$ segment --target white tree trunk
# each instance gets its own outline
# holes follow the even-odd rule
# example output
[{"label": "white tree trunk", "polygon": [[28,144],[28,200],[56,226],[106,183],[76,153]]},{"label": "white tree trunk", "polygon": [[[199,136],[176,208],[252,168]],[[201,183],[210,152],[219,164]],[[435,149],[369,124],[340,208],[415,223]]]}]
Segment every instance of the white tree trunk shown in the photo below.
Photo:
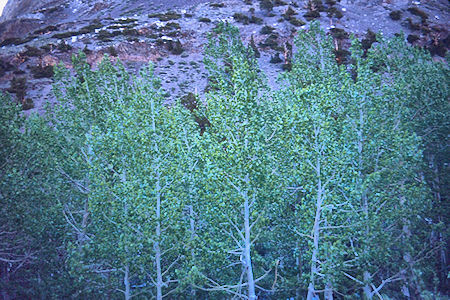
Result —
[{"label": "white tree trunk", "polygon": [[247,269],[248,294],[249,300],[253,300],[257,299],[255,292],[255,284],[253,274],[251,256],[251,249],[250,226],[250,211],[248,197],[249,196],[245,195],[244,204],[244,220],[245,242],[245,247],[244,251],[245,261],[245,266]]},{"label": "white tree trunk", "polygon": [[371,277],[370,273],[366,270],[365,270],[363,274],[364,281],[364,285],[363,290],[364,296],[366,300],[370,300],[373,298],[373,294],[372,289],[369,284]]},{"label": "white tree trunk", "polygon": [[156,273],[157,273],[156,287],[157,291],[156,300],[162,300],[162,290],[163,282],[162,278],[161,261],[161,251],[160,247],[161,229],[161,223],[160,219],[161,215],[161,188],[159,178],[159,172],[157,175],[156,189],[157,195],[156,193],[157,198],[156,209],[156,237],[154,246],[155,250]]},{"label": "white tree trunk", "polygon": [[325,300],[333,300],[333,291],[332,287],[331,282],[328,281],[325,288],[324,297],[325,295]]},{"label": "white tree trunk", "polygon": [[[364,109],[365,101],[365,97],[360,98],[359,109],[359,126],[357,131],[358,141],[358,188],[362,188],[364,183],[364,175],[363,170],[364,166],[363,151],[365,139],[364,137],[365,119],[366,114]],[[365,224],[365,228],[366,242],[369,238],[369,205],[366,190],[361,190],[361,201],[362,209],[364,216]],[[372,288],[370,286],[371,275],[369,271],[364,270],[363,275],[363,280],[364,284],[363,288],[363,292],[365,299],[369,300],[373,298]],[[368,248],[365,244],[363,250],[366,255],[368,255]]]},{"label": "white tree trunk", "polygon": [[308,291],[307,300],[311,300],[315,298],[316,294],[315,293],[315,276],[318,272],[318,257],[317,259],[319,248],[320,221],[321,215],[321,210],[323,202],[321,175],[321,166],[320,159],[318,156],[315,168],[318,181],[317,186],[317,190],[316,207],[315,218],[313,228],[313,249],[311,261],[311,273],[310,282],[308,287]]},{"label": "white tree trunk", "polygon": [[[194,210],[193,205],[190,205],[189,208],[190,222],[190,226],[191,240],[193,246],[194,244],[194,240],[196,235],[195,226],[195,214]],[[194,248],[195,247],[191,246],[191,258],[194,264],[196,263],[195,260],[195,253]],[[191,295],[195,297],[196,293],[196,289],[194,287],[191,292]]]},{"label": "white tree trunk", "polygon": [[124,278],[123,280],[125,288],[124,295],[125,300],[130,300],[131,298],[131,290],[129,278],[129,266],[128,263],[125,267],[124,274]]}]

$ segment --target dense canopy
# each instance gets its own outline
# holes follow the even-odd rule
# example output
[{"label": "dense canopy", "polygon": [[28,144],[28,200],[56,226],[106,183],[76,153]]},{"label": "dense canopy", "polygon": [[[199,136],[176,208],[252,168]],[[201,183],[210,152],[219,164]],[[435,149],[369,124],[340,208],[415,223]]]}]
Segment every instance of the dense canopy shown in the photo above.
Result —
[{"label": "dense canopy", "polygon": [[120,63],[114,64],[106,57],[96,70],[91,69],[82,54],[73,57],[74,69],[57,68],[54,89],[58,104],[48,108],[46,115],[25,118],[5,94],[0,99],[0,290],[3,299],[121,299],[352,299],[435,299],[448,293],[448,186],[449,81],[448,61],[434,61],[426,51],[406,44],[402,35],[388,40],[380,36],[367,52],[354,37],[350,48],[351,58],[344,64],[336,58],[332,37],[327,35],[314,23],[297,37],[291,69],[279,75],[279,90],[271,90],[255,59],[253,47],[244,45],[236,28],[220,23],[211,34],[205,52],[205,65],[210,75],[208,92],[190,95],[168,105],[151,65],[142,69],[139,75],[130,74]]}]

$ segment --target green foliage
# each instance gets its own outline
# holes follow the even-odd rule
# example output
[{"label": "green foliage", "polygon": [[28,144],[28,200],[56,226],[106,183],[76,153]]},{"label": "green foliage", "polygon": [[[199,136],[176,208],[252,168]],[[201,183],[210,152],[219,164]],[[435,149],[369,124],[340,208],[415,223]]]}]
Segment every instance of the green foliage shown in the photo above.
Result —
[{"label": "green foliage", "polygon": [[63,257],[67,231],[57,198],[58,193],[55,175],[52,171],[55,167],[48,153],[42,144],[49,132],[45,123],[42,119],[35,116],[26,119],[20,115],[21,107],[14,105],[8,97],[0,95],[0,149],[0,260],[0,288],[4,297],[19,298],[48,298],[63,297],[74,292],[72,284],[74,280],[69,275],[65,266]]},{"label": "green foliage", "polygon": [[[313,261],[314,266],[309,271],[309,266],[302,270],[297,260],[295,271],[305,275],[298,279],[291,270],[286,270],[286,276],[292,276],[301,282],[305,291],[309,281],[318,289],[324,288],[327,281],[332,281],[342,268],[344,244],[347,234],[344,230],[327,230],[326,227],[338,228],[348,226],[346,214],[341,212],[348,209],[348,204],[342,196],[342,182],[352,171],[346,156],[350,146],[342,135],[345,125],[341,116],[343,112],[344,100],[340,95],[344,92],[350,79],[344,70],[336,65],[332,51],[332,40],[319,28],[317,23],[313,23],[308,31],[300,35],[296,41],[296,45],[301,55],[294,56],[291,73],[285,74],[286,86],[278,95],[283,136],[283,151],[279,152],[281,156],[278,160],[283,163],[283,169],[289,188],[283,215],[288,216],[290,221],[286,224],[279,224],[295,241],[295,251],[291,251],[289,259],[294,260],[297,256],[301,260]],[[315,259],[320,260],[320,271],[322,278],[314,279],[317,275],[318,264]],[[325,225],[313,235],[314,229],[320,227],[319,222]]]},{"label": "green foliage", "polygon": [[[402,37],[387,40],[369,31],[362,43],[353,37],[345,62],[335,50],[333,38],[348,38],[347,34],[338,30],[327,36],[314,21],[295,41],[297,51],[292,60],[290,72],[283,73],[278,91],[269,91],[256,59],[258,53],[253,37],[247,47],[241,40],[237,28],[220,22],[211,34],[205,52],[205,63],[212,89],[203,97],[190,93],[172,105],[165,104],[164,94],[151,66],[143,68],[137,77],[128,73],[120,62],[114,64],[106,57],[94,71],[87,62],[83,53],[73,57],[73,70],[58,66],[54,69],[56,104],[43,116],[21,117],[20,108],[4,96],[0,98],[0,291],[9,298],[139,298],[210,299],[223,298],[278,299],[338,295],[352,299],[380,297],[398,299],[406,293],[430,297],[446,290],[448,280],[442,260],[448,245],[448,177],[449,79],[447,63],[435,62],[425,50],[408,46]],[[270,35],[261,46],[278,49],[278,36],[268,27],[262,31]],[[9,89],[23,100],[24,81],[15,79]],[[153,15],[168,21],[180,16],[170,13]],[[261,1],[269,11],[277,1]],[[318,9],[322,0],[309,3]],[[295,12],[287,10],[289,19]]]},{"label": "green foliage", "polygon": [[[163,258],[168,267],[170,259],[175,262],[182,259],[183,248],[181,244],[183,233],[183,229],[181,217],[184,199],[178,199],[174,183],[181,181],[182,173],[177,168],[180,162],[179,156],[183,150],[183,142],[177,138],[184,119],[179,107],[166,108],[158,90],[159,82],[153,79],[152,69],[143,69],[140,80],[134,80],[129,83],[132,90],[130,97],[120,99],[107,115],[103,125],[94,127],[88,137],[87,143],[89,147],[91,193],[89,204],[92,215],[92,223],[94,238],[88,247],[96,255],[91,257],[101,261],[108,266],[113,266],[119,270],[128,265],[130,273],[140,282],[150,284],[148,277],[156,278],[155,271],[139,269],[143,265],[147,266],[156,263],[156,242],[163,252],[170,250]],[[167,273],[167,277],[173,277],[173,273]]]},{"label": "green foliage", "polygon": [[[214,86],[217,90],[207,94],[208,101],[206,115],[212,126],[203,135],[202,148],[204,163],[204,175],[207,182],[207,195],[205,207],[202,216],[210,225],[210,236],[214,236],[208,247],[213,247],[215,254],[208,260],[221,267],[219,273],[206,269],[203,275],[217,282],[238,282],[241,275],[252,271],[255,277],[264,276],[264,268],[270,268],[273,262],[254,250],[264,245],[257,239],[267,225],[267,215],[270,207],[268,199],[273,199],[275,205],[279,181],[276,175],[276,166],[273,159],[273,144],[276,142],[273,111],[264,90],[264,80],[259,73],[256,61],[250,50],[243,45],[236,28],[220,23],[215,31],[219,36],[211,35],[205,58],[205,63],[211,77],[215,79]],[[244,236],[246,222],[253,225],[250,232],[252,243],[249,253],[244,250],[246,242]],[[227,290],[208,282],[207,286],[212,290],[234,293],[240,293],[240,284]],[[241,270],[243,263],[244,257],[252,260],[253,271]],[[237,262],[225,268],[225,261]],[[222,224],[219,227],[212,225],[216,223]]]},{"label": "green foliage", "polygon": [[[373,67],[382,75],[384,71],[388,76],[383,76],[383,81],[397,89],[400,100],[398,104],[403,112],[402,122],[421,139],[420,146],[423,153],[423,163],[420,170],[433,194],[432,211],[428,216],[434,226],[441,224],[448,224],[449,208],[447,204],[449,196],[448,165],[449,152],[448,148],[449,108],[449,90],[448,57],[446,62],[434,62],[429,53],[419,48],[407,46],[403,36],[388,40],[383,40],[383,47],[379,46],[369,52],[369,57],[373,62]],[[436,262],[433,266],[428,265],[428,279],[438,276],[441,288],[447,284],[448,280],[440,264]],[[448,249],[448,238],[433,239],[432,245],[438,248],[443,247]],[[435,227],[432,232],[439,232],[443,236],[449,236],[448,231]],[[430,279],[426,284],[433,285]]]}]

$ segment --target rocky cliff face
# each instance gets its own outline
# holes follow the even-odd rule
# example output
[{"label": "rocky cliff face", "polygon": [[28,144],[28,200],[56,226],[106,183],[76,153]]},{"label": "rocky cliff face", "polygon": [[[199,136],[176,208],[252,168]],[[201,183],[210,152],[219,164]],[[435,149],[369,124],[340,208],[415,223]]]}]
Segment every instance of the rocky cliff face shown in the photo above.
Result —
[{"label": "rocky cliff face", "polygon": [[36,1],[32,0],[9,0],[5,6],[1,18],[0,16],[0,21],[4,22],[10,20],[26,16],[28,14],[32,14],[32,12],[36,11],[43,7],[48,3],[53,1],[45,0]]},{"label": "rocky cliff face", "polygon": [[[9,0],[0,21],[0,91],[8,92],[27,109],[41,112],[46,101],[52,101],[51,86],[54,65],[61,62],[70,68],[72,55],[82,51],[86,54],[88,62],[95,66],[106,53],[113,59],[120,59],[132,72],[150,61],[154,62],[156,74],[162,78],[163,87],[171,98],[178,98],[196,90],[205,89],[207,75],[201,63],[206,33],[212,29],[217,22],[225,20],[238,26],[245,43],[252,41],[261,54],[259,60],[262,70],[267,74],[270,84],[275,85],[275,73],[289,62],[290,54],[286,52],[286,45],[291,45],[297,31],[307,29],[309,21],[318,20],[335,40],[337,49],[337,61],[346,61],[349,33],[353,33],[370,45],[375,39],[373,32],[381,32],[388,36],[404,31],[410,43],[428,48],[436,57],[444,56],[449,45],[448,31],[450,20],[447,0],[428,0],[422,4],[418,1],[398,0],[218,0]],[[270,11],[263,4],[272,3]]]}]

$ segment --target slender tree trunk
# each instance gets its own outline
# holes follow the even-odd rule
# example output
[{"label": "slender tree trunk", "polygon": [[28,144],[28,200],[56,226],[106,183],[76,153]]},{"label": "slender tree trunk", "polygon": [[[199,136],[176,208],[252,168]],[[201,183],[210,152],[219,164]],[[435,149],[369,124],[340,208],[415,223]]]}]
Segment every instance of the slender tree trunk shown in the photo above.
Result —
[{"label": "slender tree trunk", "polygon": [[[438,275],[441,287],[445,294],[445,292],[448,286],[447,281],[448,270],[447,255],[447,243],[441,229],[436,232],[438,243],[440,244],[439,259],[440,263]],[[434,194],[434,199],[435,205],[440,206],[442,202],[441,189],[441,182],[439,174],[439,168],[434,154],[431,154],[428,159],[429,163],[432,167],[433,173],[432,185]],[[438,223],[443,222],[442,215],[438,215]]]},{"label": "slender tree trunk", "polygon": [[82,248],[83,246],[86,241],[87,232],[87,228],[89,215],[89,198],[87,195],[84,202],[83,213],[83,214],[80,231],[78,234],[78,250],[81,254]]},{"label": "slender tree trunk", "polygon": [[[190,231],[191,237],[190,235],[191,243],[191,257],[193,264],[196,264],[195,257],[194,244],[194,240],[196,235],[195,226],[195,214],[194,209],[192,203],[189,207],[190,225]],[[192,287],[191,291],[191,295],[195,298],[196,294],[196,288]]]},{"label": "slender tree trunk", "polygon": [[[1,278],[5,286],[7,286],[9,282],[9,269],[6,262],[5,262],[3,270],[0,270],[1,271],[3,271],[4,275],[2,276],[0,276],[4,278]],[[3,298],[3,300],[10,300],[11,298],[6,289],[5,289],[1,291],[1,294]],[[0,275],[2,275],[1,272]]]},{"label": "slender tree trunk", "polygon": [[[127,300],[131,299],[131,290],[129,278],[129,272],[130,274],[129,268],[129,264],[127,263],[124,268],[124,275],[123,282],[125,287],[124,294],[124,298]],[[121,182],[126,185],[127,179],[126,169],[124,166],[123,170],[124,170],[122,174],[121,175]],[[125,200],[123,209],[124,211],[123,215],[126,216],[128,215],[128,204]],[[128,258],[129,254],[128,247],[126,244],[125,249],[126,255]],[[122,161],[123,165],[125,165],[124,161],[124,157],[122,157]],[[86,208],[85,213],[87,210],[87,205],[84,207]],[[85,221],[84,218],[83,216],[83,221]],[[87,204],[87,199],[86,202]]]},{"label": "slender tree trunk", "polygon": [[157,297],[156,295],[157,300],[162,300],[162,290],[163,282],[162,278],[161,261],[161,251],[160,247],[161,231],[161,223],[160,219],[161,215],[161,189],[159,177],[159,172],[157,175],[156,190],[157,194],[156,217],[157,221],[156,222],[156,241],[154,245],[155,249],[156,270],[157,276],[156,286],[157,290]]},{"label": "slender tree trunk", "polygon": [[[440,272],[439,276],[442,287],[441,287],[444,293],[449,289],[449,285],[447,285],[448,280],[449,281],[447,273],[448,275],[447,248],[447,242],[442,232],[440,231],[439,230],[438,235],[439,243],[442,245],[439,252],[440,254]],[[443,222],[442,217],[443,216],[439,216],[438,218],[439,222]]]},{"label": "slender tree trunk", "polygon": [[[415,279],[414,278],[414,262],[411,253],[407,250],[403,255],[403,259],[407,265],[409,270],[408,274],[405,280],[406,285],[402,288],[405,292],[404,291],[405,296],[409,299],[421,299],[420,292],[420,288]],[[410,228],[410,221],[404,217],[403,222],[403,228],[402,226],[403,236],[402,238],[405,242],[411,239],[412,234]],[[406,206],[406,198],[402,195],[400,198],[400,204],[402,208]],[[400,186],[403,187],[403,184]]]},{"label": "slender tree trunk", "polygon": [[326,284],[324,294],[325,300],[333,300],[333,292],[332,285],[330,281],[329,280]]},{"label": "slender tree trunk", "polygon": [[[302,270],[302,265],[301,256],[299,252],[296,257],[296,265],[298,269],[297,278],[297,282],[301,282],[300,281]],[[301,299],[301,291],[299,287],[297,287],[296,292],[296,299]],[[296,244],[296,248],[299,249],[299,243],[297,240]]]},{"label": "slender tree trunk", "polygon": [[[81,231],[78,237],[80,252],[81,248],[86,241],[87,237],[87,230],[89,218],[89,194],[87,194],[85,198],[83,210],[83,213],[81,225]],[[93,154],[92,147],[89,145],[87,149],[88,156],[87,161],[86,161],[89,166],[92,162],[91,157],[93,157]],[[85,188],[89,189],[90,182],[88,177],[86,177],[84,181],[85,181],[84,184]],[[91,136],[91,130],[90,128],[88,135]],[[122,180],[126,180],[125,176]]]},{"label": "slender tree trunk", "polygon": [[250,211],[249,204],[248,195],[245,195],[244,204],[244,219],[245,241],[245,248],[244,250],[245,262],[247,270],[248,294],[249,300],[253,300],[257,299],[255,292],[255,284],[253,274],[251,256],[251,249],[250,226]]},{"label": "slender tree trunk", "polygon": [[[357,131],[358,141],[358,189],[361,189],[361,199],[360,199],[365,222],[365,243],[363,246],[363,251],[366,257],[369,256],[369,248],[368,244],[370,239],[369,234],[370,231],[369,226],[369,205],[367,193],[367,189],[362,189],[364,183],[364,158],[363,154],[365,138],[364,139],[365,117],[365,112],[364,108],[365,102],[364,96],[360,101],[359,106],[359,127]],[[363,291],[365,299],[370,300],[373,298],[372,288],[370,287],[371,273],[367,270],[363,270],[363,280],[364,284]]]},{"label": "slender tree trunk", "polygon": [[318,180],[317,187],[316,210],[314,223],[313,230],[313,249],[311,263],[311,273],[310,282],[308,288],[307,300],[311,300],[315,298],[316,295],[315,290],[315,276],[318,272],[318,257],[317,259],[319,248],[320,221],[321,215],[321,211],[323,199],[322,194],[321,169],[320,158],[317,158],[316,167],[316,173]]},{"label": "slender tree trunk", "polygon": [[364,298],[367,300],[371,300],[373,297],[372,289],[369,284],[371,277],[370,273],[366,270],[363,272],[364,284],[363,290],[364,294]]},{"label": "slender tree trunk", "polygon": [[[195,238],[195,213],[192,205],[189,206],[190,224],[190,231],[191,237],[190,235],[191,242],[193,242]],[[195,248],[191,247],[191,258],[193,259],[195,258],[195,254],[194,249]]]},{"label": "slender tree trunk", "polygon": [[125,300],[130,300],[131,298],[131,290],[129,278],[129,266],[128,263],[125,267],[124,274],[124,278],[123,280],[125,288],[124,295]]}]

